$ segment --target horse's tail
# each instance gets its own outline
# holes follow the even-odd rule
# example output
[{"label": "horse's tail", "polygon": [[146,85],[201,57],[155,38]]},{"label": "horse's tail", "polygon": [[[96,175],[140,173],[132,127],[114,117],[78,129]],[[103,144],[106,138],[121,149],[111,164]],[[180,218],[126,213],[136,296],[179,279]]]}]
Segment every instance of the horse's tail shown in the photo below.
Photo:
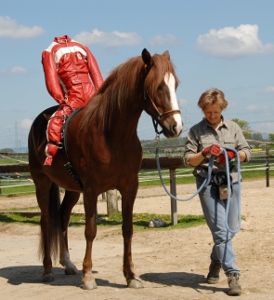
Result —
[{"label": "horse's tail", "polygon": [[[55,183],[52,183],[49,195],[48,213],[49,215],[49,222],[48,226],[50,227],[49,236],[49,241],[48,241],[50,249],[51,256],[54,262],[57,260],[60,252],[64,250],[64,241],[61,224],[60,207],[60,203],[61,203],[60,199],[59,188]],[[41,232],[41,237],[40,242],[39,253],[42,259],[45,257],[44,245],[45,239],[45,233]]]}]

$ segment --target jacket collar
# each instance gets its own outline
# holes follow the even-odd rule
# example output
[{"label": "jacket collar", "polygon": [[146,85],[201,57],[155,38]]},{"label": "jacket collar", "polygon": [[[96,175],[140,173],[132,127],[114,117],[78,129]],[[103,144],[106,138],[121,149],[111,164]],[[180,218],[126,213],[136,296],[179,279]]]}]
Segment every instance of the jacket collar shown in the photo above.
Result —
[{"label": "jacket collar", "polygon": [[63,35],[65,36],[56,37],[54,38],[54,42],[59,43],[66,43],[71,41],[71,38],[67,35]]}]

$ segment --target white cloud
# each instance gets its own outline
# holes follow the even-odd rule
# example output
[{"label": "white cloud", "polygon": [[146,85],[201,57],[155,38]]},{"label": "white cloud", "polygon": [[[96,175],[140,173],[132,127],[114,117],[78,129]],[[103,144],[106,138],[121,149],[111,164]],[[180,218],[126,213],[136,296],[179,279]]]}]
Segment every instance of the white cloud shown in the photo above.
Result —
[{"label": "white cloud", "polygon": [[9,70],[5,69],[0,69],[0,75],[13,75],[11,74],[22,75],[27,74],[28,72],[25,68],[17,66],[13,67],[13,68]]},{"label": "white cloud", "polygon": [[24,38],[33,38],[41,35],[45,33],[45,30],[42,28],[37,26],[29,27],[22,25],[17,24],[16,20],[14,20],[8,17],[1,17],[0,15],[0,37],[9,37],[17,39]]},{"label": "white cloud", "polygon": [[150,46],[167,46],[165,45],[171,46],[175,46],[179,45],[183,43],[183,41],[170,34],[168,34],[164,36],[160,35],[154,36],[156,37],[151,38],[149,42]]},{"label": "white cloud", "polygon": [[74,39],[84,44],[89,45],[93,44],[94,45],[98,45],[105,48],[110,48],[122,46],[130,46],[137,45],[142,43],[142,39],[137,33],[133,32],[125,33],[117,31],[110,32],[110,33],[100,31],[97,29],[95,29],[91,32],[83,31],[75,36]]},{"label": "white cloud", "polygon": [[16,66],[12,68],[10,72],[13,74],[24,74],[28,73],[26,69],[22,67],[18,67]]},{"label": "white cloud", "polygon": [[28,119],[23,119],[20,124],[20,127],[25,129],[29,129],[31,126],[33,122],[32,120]]},{"label": "white cloud", "polygon": [[200,35],[197,39],[197,45],[198,49],[209,54],[216,56],[228,58],[232,58],[241,57],[249,55],[260,54],[274,53],[274,44],[267,44],[263,45],[258,36],[258,25],[243,24],[236,28],[232,27],[225,27],[219,30],[211,29],[208,34]]},{"label": "white cloud", "polygon": [[[4,129],[5,130],[11,130],[12,132],[16,130],[15,128],[19,128],[25,130],[23,129],[29,130],[33,122],[33,120],[26,118],[19,122],[21,123],[17,122],[8,124],[5,124]],[[22,109],[18,108],[20,109],[14,109],[9,111],[9,112],[17,114],[26,114],[26,111]]]},{"label": "white cloud", "polygon": [[274,86],[270,86],[268,87],[267,87],[264,89],[263,90],[264,93],[274,93]]},{"label": "white cloud", "polygon": [[264,105],[258,105],[250,104],[252,105],[248,105],[246,109],[249,111],[253,111],[251,112],[256,111],[254,112],[262,111],[269,112],[270,108],[268,106]]}]

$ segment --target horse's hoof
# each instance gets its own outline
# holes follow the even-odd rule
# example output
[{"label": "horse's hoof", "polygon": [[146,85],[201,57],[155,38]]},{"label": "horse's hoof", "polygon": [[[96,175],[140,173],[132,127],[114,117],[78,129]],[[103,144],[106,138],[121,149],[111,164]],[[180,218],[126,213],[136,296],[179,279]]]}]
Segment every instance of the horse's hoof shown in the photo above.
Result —
[{"label": "horse's hoof", "polygon": [[68,275],[74,275],[78,273],[78,269],[74,266],[75,267],[67,268],[65,270],[65,274]]},{"label": "horse's hoof", "polygon": [[133,279],[132,279],[128,281],[128,287],[131,288],[137,289],[142,288],[144,288],[143,284],[139,279],[135,278]]},{"label": "horse's hoof", "polygon": [[95,280],[91,280],[93,281],[83,282],[81,286],[84,290],[90,290],[97,289],[97,285]]},{"label": "horse's hoof", "polygon": [[45,282],[50,282],[54,281],[54,277],[53,273],[50,273],[42,276],[42,281]]}]

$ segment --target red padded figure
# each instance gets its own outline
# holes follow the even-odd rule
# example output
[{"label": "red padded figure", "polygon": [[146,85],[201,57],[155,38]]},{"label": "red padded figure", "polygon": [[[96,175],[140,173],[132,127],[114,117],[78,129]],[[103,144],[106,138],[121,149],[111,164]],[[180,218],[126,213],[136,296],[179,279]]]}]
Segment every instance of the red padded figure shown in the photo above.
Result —
[{"label": "red padded figure", "polygon": [[58,103],[60,107],[51,117],[48,123],[47,130],[47,139],[48,143],[45,150],[46,158],[44,165],[51,166],[53,158],[56,154],[60,146],[61,136],[61,129],[66,117],[70,115],[74,110],[86,104],[87,102],[99,88],[103,82],[103,79],[99,67],[95,58],[87,47],[72,39],[69,36],[65,35],[60,37],[55,37],[53,42],[42,54],[42,60],[45,76],[46,86],[49,93]]}]

